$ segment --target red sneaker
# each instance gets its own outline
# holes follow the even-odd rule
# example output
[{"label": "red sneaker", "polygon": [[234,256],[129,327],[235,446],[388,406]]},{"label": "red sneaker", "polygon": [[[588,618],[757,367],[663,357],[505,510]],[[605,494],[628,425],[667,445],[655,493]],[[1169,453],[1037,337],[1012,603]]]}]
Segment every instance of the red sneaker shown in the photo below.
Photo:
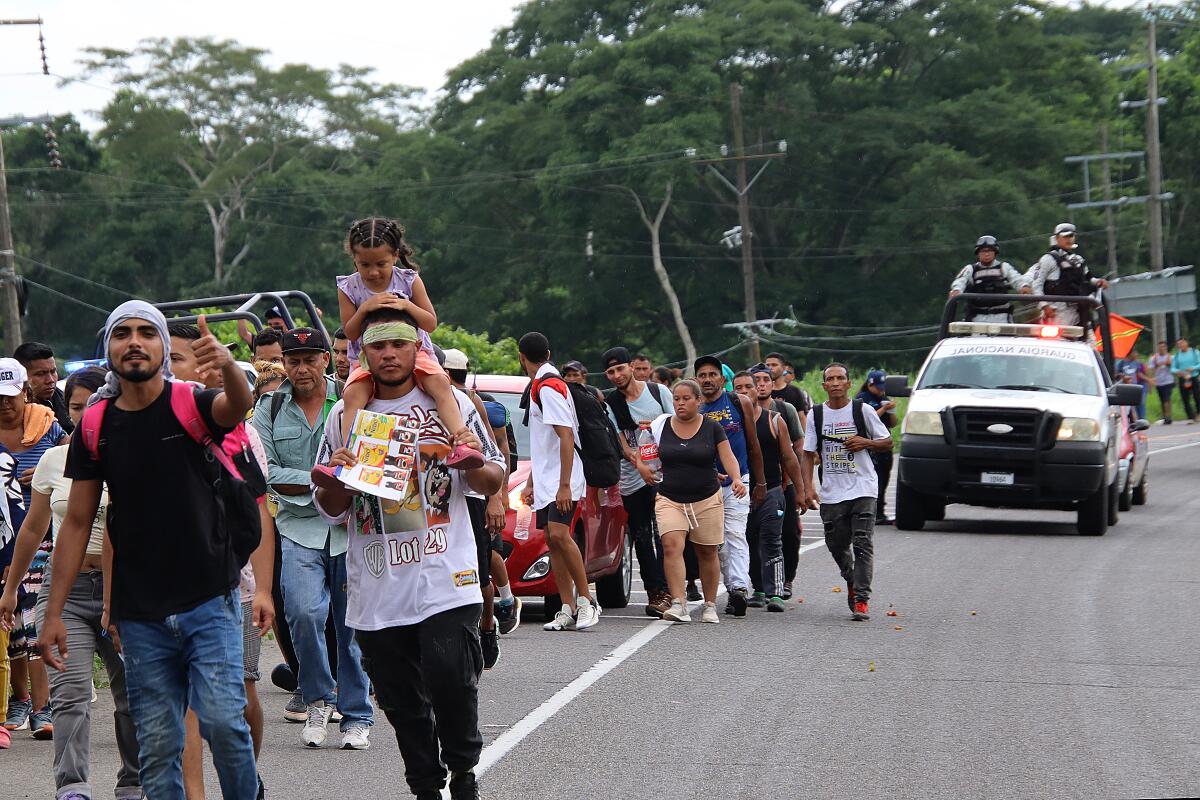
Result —
[{"label": "red sneaker", "polygon": [[11,746],[11,736],[8,730],[2,726],[0,726],[0,749],[9,749]]},{"label": "red sneaker", "polygon": [[857,621],[862,621],[869,620],[868,605],[867,601],[855,601],[852,614],[852,620]]},{"label": "red sneaker", "polygon": [[467,470],[481,467],[486,463],[481,453],[473,448],[461,444],[454,447],[445,462],[447,467],[455,469]]}]

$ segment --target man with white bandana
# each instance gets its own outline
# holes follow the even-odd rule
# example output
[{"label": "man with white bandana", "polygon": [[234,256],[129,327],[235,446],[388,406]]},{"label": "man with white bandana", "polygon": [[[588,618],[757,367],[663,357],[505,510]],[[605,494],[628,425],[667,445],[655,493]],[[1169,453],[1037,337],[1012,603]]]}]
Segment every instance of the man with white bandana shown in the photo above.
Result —
[{"label": "man with white bandana", "polygon": [[[482,604],[477,549],[464,493],[467,487],[487,497],[501,489],[505,474],[503,457],[466,394],[454,392],[468,430],[467,445],[483,452],[484,465],[465,471],[446,467],[452,438],[439,418],[435,401],[417,386],[413,378],[417,333],[406,313],[384,306],[366,315],[362,354],[377,391],[365,410],[395,417],[392,430],[417,431],[410,467],[393,479],[404,486],[404,500],[394,501],[337,487],[315,488],[315,506],[331,524],[348,526],[346,625],[355,630],[364,665],[375,687],[377,703],[395,730],[410,791],[423,800],[439,799],[449,769],[451,798],[462,800],[479,797],[474,771],[483,746],[478,717],[478,679],[483,666],[479,627]],[[341,401],[330,412],[317,464],[347,468],[356,465],[355,455],[345,447],[345,433],[355,421],[343,418]]]},{"label": "man with white bandana", "polygon": [[[173,411],[169,337],[163,313],[144,301],[129,301],[112,312],[105,327],[104,344],[110,372],[98,395],[107,401],[92,458],[87,433],[72,438],[65,473],[73,482],[67,514],[60,530],[52,562],[56,574],[77,574],[105,483],[109,491],[109,540],[112,546],[111,604],[105,611],[105,626],[124,652],[128,695],[139,744],[141,786],[154,800],[184,800],[181,770],[185,710],[191,705],[208,740],[224,798],[253,800],[258,788],[250,730],[243,715],[246,697],[242,673],[242,612],[238,588],[240,568],[220,504],[213,490],[215,465],[202,446],[191,438]],[[192,344],[200,374],[221,371],[225,389],[194,392],[199,417],[217,443],[244,418],[253,401],[249,386],[227,348],[210,334],[203,317],[199,319],[201,338]],[[69,656],[62,612],[71,583],[53,582],[39,642],[47,665],[61,671]]]}]

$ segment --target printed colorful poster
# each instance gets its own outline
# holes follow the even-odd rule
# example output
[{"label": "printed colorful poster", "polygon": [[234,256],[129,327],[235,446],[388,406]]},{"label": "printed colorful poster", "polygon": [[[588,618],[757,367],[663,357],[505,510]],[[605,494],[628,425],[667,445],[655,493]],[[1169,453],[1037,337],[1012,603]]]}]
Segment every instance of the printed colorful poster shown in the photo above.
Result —
[{"label": "printed colorful poster", "polygon": [[349,487],[374,495],[402,506],[411,499],[412,491],[411,485],[419,432],[412,424],[412,419],[362,410],[356,416],[347,448],[356,455],[357,463],[353,468],[338,468],[338,478]]}]

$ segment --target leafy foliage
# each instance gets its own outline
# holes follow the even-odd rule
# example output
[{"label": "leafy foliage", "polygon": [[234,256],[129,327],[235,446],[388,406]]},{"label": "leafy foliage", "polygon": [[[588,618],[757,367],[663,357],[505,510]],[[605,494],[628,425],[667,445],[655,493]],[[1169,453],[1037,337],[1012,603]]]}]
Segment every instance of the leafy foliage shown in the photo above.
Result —
[{"label": "leafy foliage", "polygon": [[[160,300],[230,291],[303,289],[327,310],[336,308],[333,277],[352,268],[341,244],[348,221],[375,212],[404,221],[444,328],[434,338],[463,348],[482,370],[515,372],[513,338],[533,328],[549,335],[557,353],[592,362],[605,347],[621,343],[668,363],[684,352],[651,259],[650,236],[629,193],[635,192],[652,212],[672,187],[661,229],[662,261],[700,352],[733,348],[742,307],[741,255],[720,242],[737,220],[735,197],[712,170],[732,177],[732,163],[702,165],[733,143],[728,86],[740,83],[747,154],[788,151],[766,168],[750,194],[759,314],[858,329],[929,325],[939,316],[947,285],[983,232],[999,237],[1004,258],[1023,270],[1040,256],[1054,223],[1073,216],[1082,231],[1081,249],[1094,264],[1104,264],[1103,216],[1095,211],[1068,214],[1064,204],[1081,198],[1081,177],[1064,156],[1098,151],[1100,125],[1108,125],[1111,150],[1143,149],[1142,119],[1116,108],[1121,95],[1143,97],[1145,75],[1120,69],[1144,61],[1143,21],[1136,11],[1000,0],[789,0],[532,0],[483,50],[451,71],[441,100],[419,115],[403,87],[376,84],[364,70],[265,66],[262,51],[210,40],[151,40],[130,51],[98,49],[87,68],[122,86],[102,112],[103,130],[90,137],[70,118],[57,125],[66,171],[47,170],[39,130],[6,132],[18,267],[29,278],[93,306],[108,309],[128,293]],[[1196,242],[1193,193],[1199,179],[1200,26],[1191,0],[1160,25],[1163,144],[1170,207],[1168,262],[1189,264]],[[854,340],[826,327],[816,339],[779,326],[766,343],[808,368],[835,356],[856,366],[905,367],[918,361],[929,336]],[[100,315],[34,288],[28,332],[69,353],[88,348]],[[1145,208],[1131,205],[1117,213],[1119,269],[1127,273],[1146,269]],[[1145,180],[1133,162],[1114,171],[1117,194],[1145,194]]]}]

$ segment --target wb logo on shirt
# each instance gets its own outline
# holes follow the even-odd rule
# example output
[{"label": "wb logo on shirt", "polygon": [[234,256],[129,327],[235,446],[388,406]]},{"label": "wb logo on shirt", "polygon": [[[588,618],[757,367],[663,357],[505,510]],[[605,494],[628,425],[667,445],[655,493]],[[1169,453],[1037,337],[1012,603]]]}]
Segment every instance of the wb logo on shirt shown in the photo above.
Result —
[{"label": "wb logo on shirt", "polygon": [[371,542],[364,547],[363,554],[364,562],[368,570],[374,577],[379,578],[383,573],[387,560],[385,548],[382,541],[376,540]]}]

